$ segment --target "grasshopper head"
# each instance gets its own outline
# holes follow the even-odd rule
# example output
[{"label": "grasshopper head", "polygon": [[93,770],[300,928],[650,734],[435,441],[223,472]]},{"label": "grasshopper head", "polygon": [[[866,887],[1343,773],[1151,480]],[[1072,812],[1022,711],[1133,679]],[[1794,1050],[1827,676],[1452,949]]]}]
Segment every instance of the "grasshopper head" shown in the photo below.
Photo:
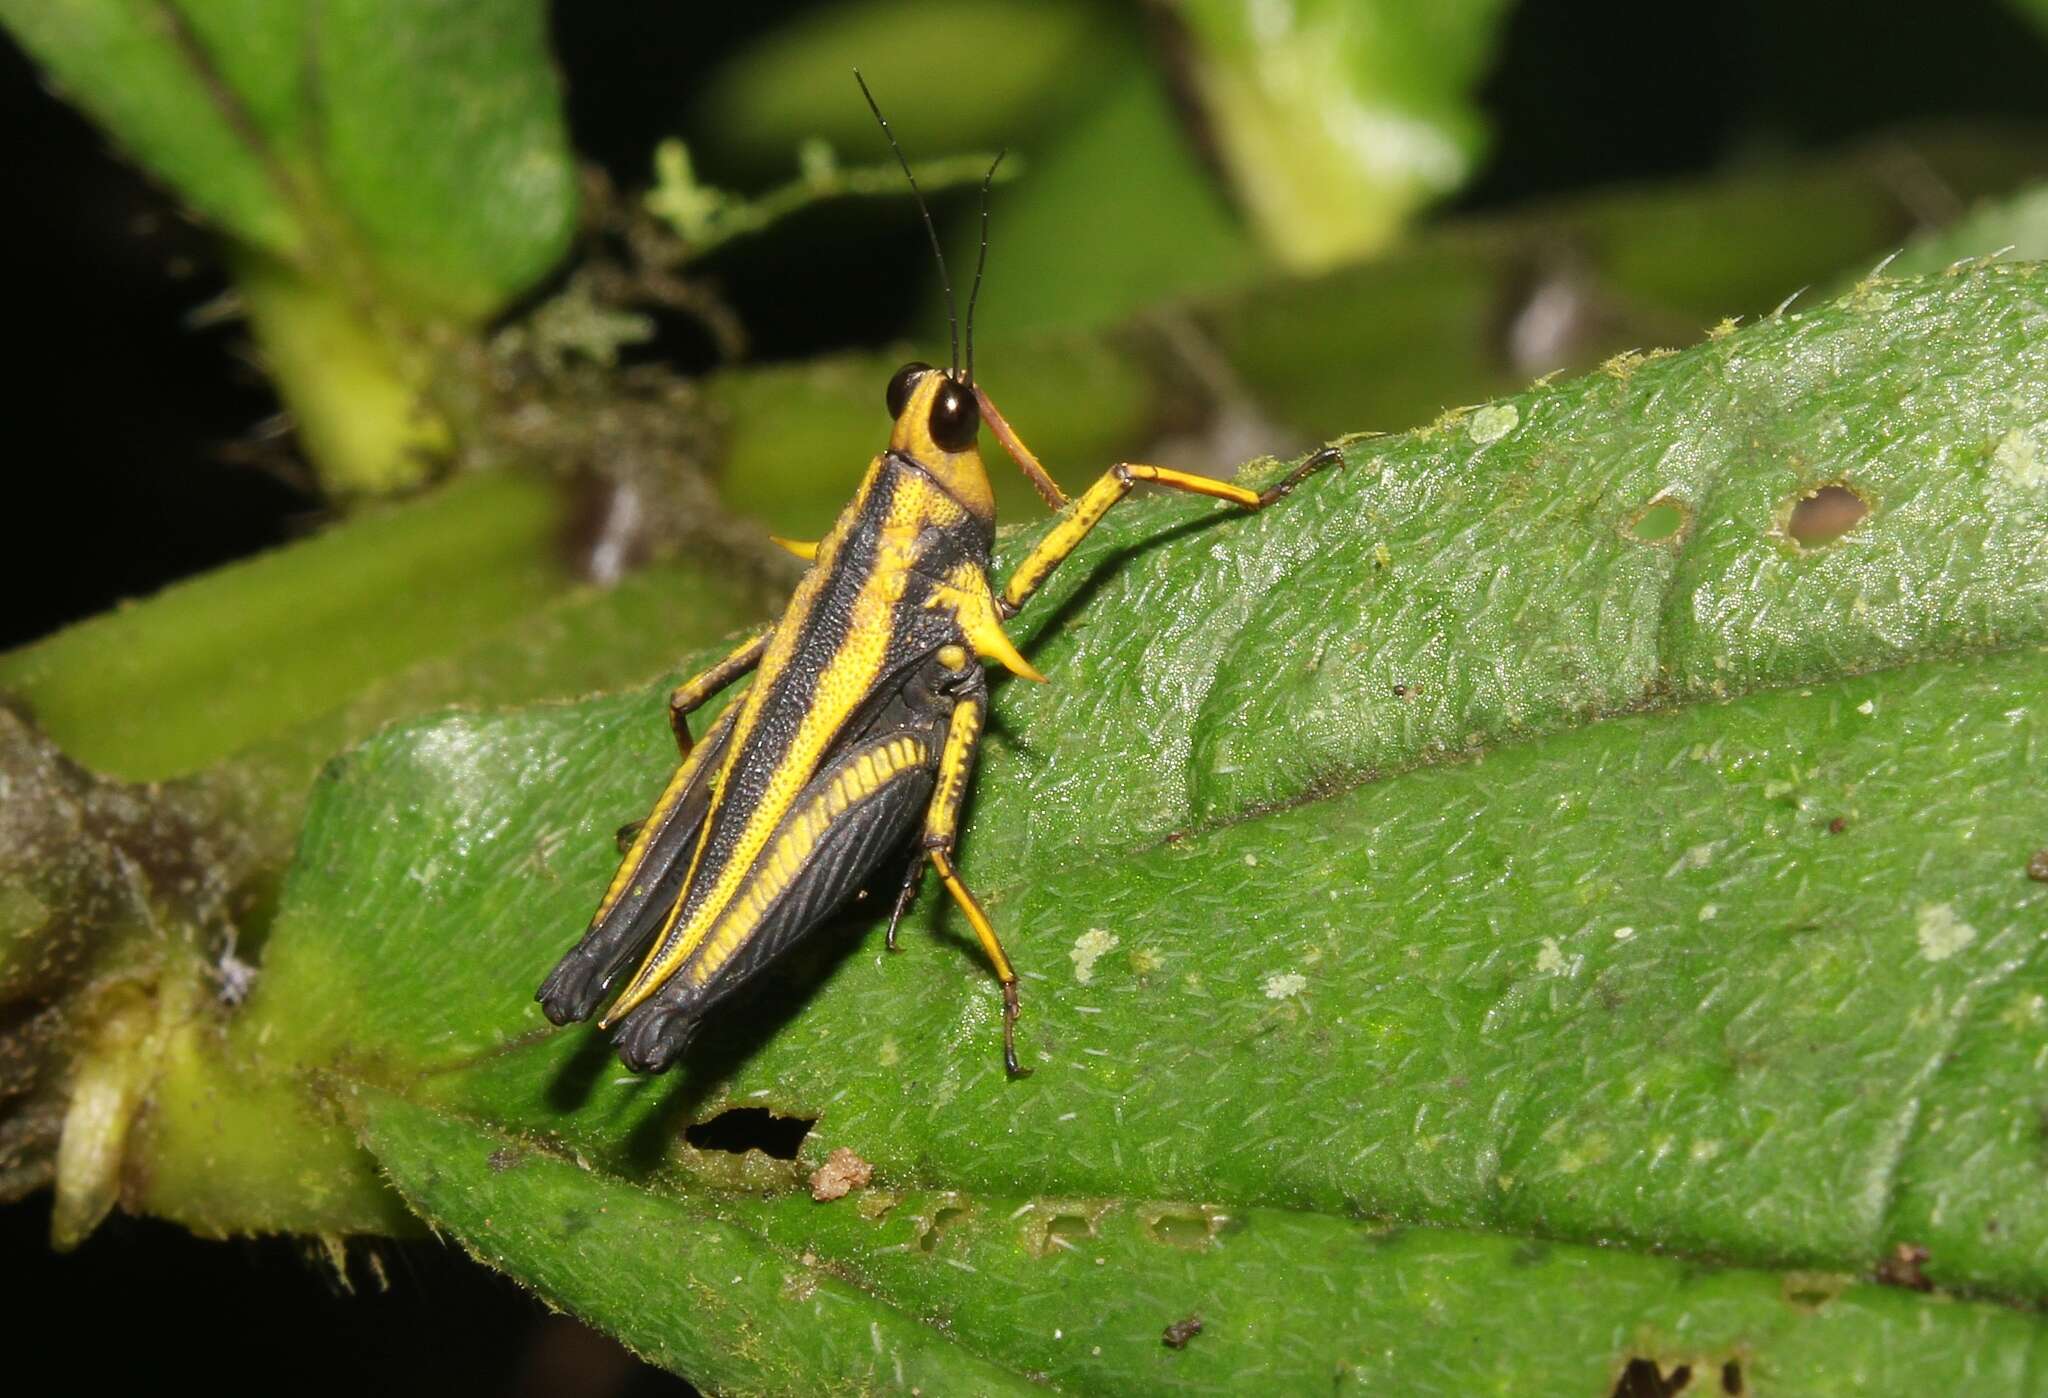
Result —
[{"label": "grasshopper head", "polygon": [[894,422],[889,445],[892,450],[910,458],[939,482],[960,503],[982,519],[993,521],[994,501],[986,469],[977,447],[981,417],[974,387],[962,378],[920,362],[911,362],[898,371],[889,382],[885,401]]}]

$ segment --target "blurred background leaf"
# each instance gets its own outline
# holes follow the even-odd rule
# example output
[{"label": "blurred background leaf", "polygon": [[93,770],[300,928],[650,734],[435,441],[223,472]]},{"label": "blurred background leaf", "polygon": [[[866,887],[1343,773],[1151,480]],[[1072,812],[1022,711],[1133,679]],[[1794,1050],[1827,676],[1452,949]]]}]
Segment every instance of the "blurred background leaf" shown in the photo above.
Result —
[{"label": "blurred background leaf", "polygon": [[171,0],[6,0],[0,18],[73,99],[229,241],[238,284],[282,395],[300,419],[301,438],[330,490],[377,493],[420,483],[453,445],[426,392],[434,371],[426,333],[441,321],[467,326],[486,319],[547,272],[566,249],[575,214],[575,182],[539,0],[467,0],[424,6],[408,0],[323,0],[319,5]]},{"label": "blurred background leaf", "polygon": [[327,0],[316,6],[254,2],[181,3],[177,0],[6,0],[0,18],[75,101],[222,233],[308,276],[362,292],[347,279],[361,276],[408,310],[470,322],[489,315],[545,273],[564,250],[574,213],[574,184],[540,6],[535,0],[463,0],[426,6],[403,0]]},{"label": "blurred background leaf", "polygon": [[1474,92],[1496,40],[1506,0],[1465,0],[1425,6],[1345,0],[1304,0],[1283,4],[1242,3],[1238,0],[1191,0],[1171,10],[1184,24],[1188,47],[1182,57],[1233,186],[1276,263],[1295,270],[1313,271],[1374,252],[1394,238],[1416,210],[1461,188],[1475,170],[1485,135]]}]

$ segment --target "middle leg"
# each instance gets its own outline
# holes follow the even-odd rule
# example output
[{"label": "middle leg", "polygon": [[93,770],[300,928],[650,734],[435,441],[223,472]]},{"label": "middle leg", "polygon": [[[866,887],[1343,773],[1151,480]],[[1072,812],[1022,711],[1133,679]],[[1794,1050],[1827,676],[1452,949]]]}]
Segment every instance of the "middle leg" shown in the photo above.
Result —
[{"label": "middle leg", "polygon": [[[986,713],[986,699],[978,691],[960,699],[953,709],[921,840],[924,855],[967,920],[1001,984],[1004,1009],[1004,1062],[1010,1075],[1022,1074],[1015,1048],[1015,1026],[1019,1011],[1018,978],[986,913],[953,866],[951,855],[957,836],[960,809],[971,772]],[[920,860],[907,880],[896,911],[899,917],[921,881],[923,864]],[[896,918],[892,918],[890,935],[893,941]]]}]

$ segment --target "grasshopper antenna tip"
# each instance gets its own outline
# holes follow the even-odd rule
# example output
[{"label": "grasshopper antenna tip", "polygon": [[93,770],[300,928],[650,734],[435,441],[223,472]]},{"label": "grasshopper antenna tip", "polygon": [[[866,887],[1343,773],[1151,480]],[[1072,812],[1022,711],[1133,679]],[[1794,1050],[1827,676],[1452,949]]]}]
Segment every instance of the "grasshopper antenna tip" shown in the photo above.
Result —
[{"label": "grasshopper antenna tip", "polygon": [[960,326],[954,294],[940,242],[931,213],[908,162],[877,102],[859,70],[855,68],[853,72],[860,89],[906,176],[925,226],[946,295],[951,343],[951,371],[957,378],[961,369],[961,343]]}]

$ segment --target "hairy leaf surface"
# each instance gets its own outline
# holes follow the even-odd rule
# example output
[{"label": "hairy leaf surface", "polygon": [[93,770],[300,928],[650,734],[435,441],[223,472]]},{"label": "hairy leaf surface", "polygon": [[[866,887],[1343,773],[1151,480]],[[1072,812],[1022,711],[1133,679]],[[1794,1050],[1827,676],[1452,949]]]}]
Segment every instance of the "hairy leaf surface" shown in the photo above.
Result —
[{"label": "hairy leaf surface", "polygon": [[[260,986],[229,1047],[334,1083],[369,1152],[415,1206],[486,1258],[707,1385],[751,1390],[851,1374],[860,1387],[997,1386],[981,1366],[1075,1390],[1324,1388],[1356,1378],[1412,1391],[1601,1391],[1631,1360],[1737,1369],[1744,1392],[1916,1391],[1919,1369],[2026,1387],[2048,1265],[2039,1064],[2048,1052],[2048,889],[2027,868],[2048,837],[2048,466],[2048,274],[2022,264],[1863,285],[1832,305],[1461,413],[1408,437],[1349,442],[1347,464],[1256,519],[1182,499],[1133,504],[1098,531],[1015,628],[1051,685],[1000,685],[962,861],[1024,973],[1023,1080],[1001,1071],[996,990],[957,917],[928,898],[893,958],[862,909],[815,937],[748,1006],[716,1017],[676,1075],[633,1079],[590,1029],[548,1030],[531,990],[581,927],[616,858],[610,832],[649,803],[673,759],[658,692],[409,724],[354,751],[322,783]],[[729,1152],[694,1127],[737,1109],[813,1123],[792,1160]],[[804,1178],[840,1146],[876,1167],[865,1191],[816,1204]],[[1904,1246],[1942,1294],[1894,1289]],[[1163,1327],[1199,1314],[1203,1331],[1173,1350]]]}]

